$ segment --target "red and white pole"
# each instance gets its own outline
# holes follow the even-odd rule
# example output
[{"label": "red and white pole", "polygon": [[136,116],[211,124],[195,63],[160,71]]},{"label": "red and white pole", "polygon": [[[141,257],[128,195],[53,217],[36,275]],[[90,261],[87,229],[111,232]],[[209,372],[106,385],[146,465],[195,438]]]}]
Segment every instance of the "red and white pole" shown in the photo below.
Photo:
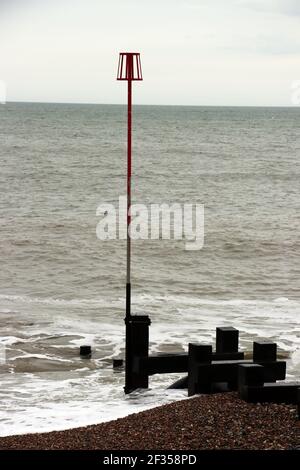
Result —
[{"label": "red and white pole", "polygon": [[136,315],[131,315],[131,239],[130,234],[131,212],[131,189],[132,167],[132,81],[138,80],[142,80],[142,74],[140,60],[140,54],[135,52],[124,52],[120,53],[117,80],[124,80],[128,81],[128,101],[127,118],[128,122],[127,133],[127,254],[126,277],[126,310],[125,323],[126,327],[125,362],[125,393],[129,393],[138,388],[148,388],[148,374],[144,371],[136,371],[134,367],[134,362],[137,357],[147,357],[149,348],[149,330],[150,320],[148,316]]},{"label": "red and white pole", "polygon": [[131,315],[131,245],[130,230],[131,216],[130,212],[131,208],[131,186],[132,164],[132,101],[132,80],[129,76],[128,83],[128,113],[127,120],[128,118],[127,141],[127,255],[126,278],[126,318],[129,319]]}]

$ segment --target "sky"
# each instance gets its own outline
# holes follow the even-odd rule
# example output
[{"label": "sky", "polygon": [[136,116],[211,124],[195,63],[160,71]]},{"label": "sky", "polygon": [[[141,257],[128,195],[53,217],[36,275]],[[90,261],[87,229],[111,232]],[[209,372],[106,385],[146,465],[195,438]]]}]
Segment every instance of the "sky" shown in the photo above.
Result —
[{"label": "sky", "polygon": [[260,106],[292,106],[292,87],[300,78],[300,0],[0,0],[0,81],[6,85],[7,101],[27,101],[119,104],[126,100],[125,83],[116,81],[118,57],[120,51],[140,51],[144,80],[134,84],[134,104]]}]

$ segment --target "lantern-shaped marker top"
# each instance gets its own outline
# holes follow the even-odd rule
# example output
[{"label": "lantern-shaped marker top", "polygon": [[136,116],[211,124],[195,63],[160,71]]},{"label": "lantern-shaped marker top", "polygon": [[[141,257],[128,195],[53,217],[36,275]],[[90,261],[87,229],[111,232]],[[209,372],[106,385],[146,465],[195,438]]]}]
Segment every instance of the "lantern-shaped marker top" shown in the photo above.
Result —
[{"label": "lantern-shaped marker top", "polygon": [[119,58],[118,71],[117,80],[128,80],[126,81],[135,80],[143,80],[142,75],[140,56],[140,53],[132,52],[122,52],[119,54]]}]

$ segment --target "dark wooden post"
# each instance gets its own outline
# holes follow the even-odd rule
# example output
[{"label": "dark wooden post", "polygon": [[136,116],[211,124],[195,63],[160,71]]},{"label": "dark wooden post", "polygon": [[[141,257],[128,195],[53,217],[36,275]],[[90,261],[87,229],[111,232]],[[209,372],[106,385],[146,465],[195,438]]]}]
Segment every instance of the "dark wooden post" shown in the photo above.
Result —
[{"label": "dark wooden post", "polygon": [[197,366],[200,364],[210,364],[212,360],[212,346],[208,344],[199,344],[189,343],[188,356],[188,396],[191,396],[197,393],[199,393],[198,388],[198,381]]},{"label": "dark wooden post", "polygon": [[258,342],[253,342],[253,362],[272,362],[277,360],[277,344],[273,342],[257,341]]},{"label": "dark wooden post", "polygon": [[149,345],[149,327],[151,323],[149,316],[133,315],[125,319],[126,329],[126,340],[125,383],[124,390],[126,394],[130,393],[138,388],[148,388],[148,372],[143,372],[143,369],[136,372],[134,370],[134,359],[140,357],[148,357]]},{"label": "dark wooden post", "polygon": [[239,330],[232,327],[220,327],[216,329],[216,353],[233,353],[238,352],[239,340]]}]

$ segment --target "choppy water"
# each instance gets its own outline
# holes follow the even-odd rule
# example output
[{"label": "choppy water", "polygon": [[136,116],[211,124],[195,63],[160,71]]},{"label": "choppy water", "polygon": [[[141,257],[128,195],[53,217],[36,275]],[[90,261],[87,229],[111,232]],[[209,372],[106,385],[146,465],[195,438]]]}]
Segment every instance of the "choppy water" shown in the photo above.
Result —
[{"label": "choppy water", "polygon": [[[0,435],[64,428],[106,420],[185,396],[185,391],[164,391],[174,377],[156,376],[151,379],[151,390],[123,397],[123,372],[112,372],[111,358],[122,354],[124,339],[123,319],[124,315],[125,241],[100,242],[96,237],[96,207],[103,202],[117,202],[119,195],[125,195],[126,151],[126,110],[123,106],[31,104],[7,104],[0,106],[0,146],[1,168],[0,179],[1,259],[0,282],[0,341],[6,348],[6,362],[0,365]],[[251,350],[251,340],[259,338],[276,340],[282,350],[289,351],[288,378],[300,377],[300,342],[299,321],[300,301],[299,206],[300,108],[222,108],[137,106],[134,111],[134,202],[199,202],[205,204],[205,245],[203,250],[190,252],[184,249],[184,241],[135,241],[133,251],[133,312],[151,315],[150,339],[152,351],[185,350],[189,341],[213,340],[215,326],[233,325],[241,329],[241,347]],[[95,353],[91,361],[78,359],[78,345],[92,343]]]}]

